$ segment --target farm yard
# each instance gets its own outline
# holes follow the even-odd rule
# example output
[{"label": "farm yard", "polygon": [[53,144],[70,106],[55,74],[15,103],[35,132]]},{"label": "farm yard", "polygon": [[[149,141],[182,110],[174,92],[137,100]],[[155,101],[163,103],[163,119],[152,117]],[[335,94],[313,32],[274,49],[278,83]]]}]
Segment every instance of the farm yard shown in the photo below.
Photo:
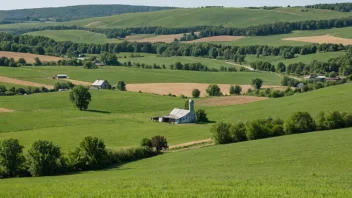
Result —
[{"label": "farm yard", "polygon": [[76,6],[0,11],[0,98],[0,197],[223,197],[349,197],[352,193],[351,152],[352,128],[352,42],[351,30],[352,3],[308,5],[304,7],[281,5],[276,6],[233,8],[212,6],[192,8],[116,5]]}]

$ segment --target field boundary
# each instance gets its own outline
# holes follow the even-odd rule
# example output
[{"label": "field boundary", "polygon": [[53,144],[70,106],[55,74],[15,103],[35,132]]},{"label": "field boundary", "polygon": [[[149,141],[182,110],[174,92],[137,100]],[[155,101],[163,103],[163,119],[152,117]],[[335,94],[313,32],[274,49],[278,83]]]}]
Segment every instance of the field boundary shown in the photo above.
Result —
[{"label": "field boundary", "polygon": [[53,89],[55,87],[51,85],[42,84],[28,81],[19,80],[14,78],[4,77],[6,76],[0,76],[0,82],[2,82],[6,83],[22,85],[27,86],[40,87],[44,87],[49,89]]}]

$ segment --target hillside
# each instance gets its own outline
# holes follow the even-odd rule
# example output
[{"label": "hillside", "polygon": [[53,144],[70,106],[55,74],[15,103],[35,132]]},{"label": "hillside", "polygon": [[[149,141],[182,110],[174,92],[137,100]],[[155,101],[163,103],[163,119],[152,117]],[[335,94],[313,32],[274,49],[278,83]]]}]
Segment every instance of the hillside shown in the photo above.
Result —
[{"label": "hillside", "polygon": [[[352,150],[350,143],[352,139],[351,129],[340,130],[294,135],[235,144],[210,147],[175,153],[169,153],[156,157],[139,161],[102,171],[93,171],[84,173],[54,177],[27,178],[0,180],[1,196],[6,197],[24,194],[28,197],[44,196],[49,197],[67,197],[72,195],[105,197],[116,194],[122,197],[251,197],[307,197],[348,197],[351,193],[352,177],[350,165],[352,161],[350,154]],[[15,185],[17,190],[13,191]]]},{"label": "hillside", "polygon": [[74,25],[92,28],[115,28],[151,26],[174,27],[187,27],[201,25],[212,25],[217,26],[221,25],[229,27],[246,27],[255,25],[286,21],[287,22],[310,20],[327,19],[347,17],[352,15],[352,13],[347,13],[332,11],[313,9],[308,9],[308,12],[301,12],[301,8],[280,8],[272,10],[239,8],[193,8],[191,9],[178,9],[158,11],[147,13],[141,13],[125,14],[106,17],[93,18],[61,23],[27,23],[19,24],[1,25],[0,28],[40,27],[45,26],[67,25],[69,26]]},{"label": "hillside", "polygon": [[58,7],[50,8],[21,9],[18,10],[0,11],[0,23],[22,22],[26,21],[30,22],[39,21],[54,21],[58,22],[75,20],[96,17],[107,16],[128,13],[147,12],[170,9],[175,9],[171,7],[138,6],[130,5],[79,5],[77,6]]}]

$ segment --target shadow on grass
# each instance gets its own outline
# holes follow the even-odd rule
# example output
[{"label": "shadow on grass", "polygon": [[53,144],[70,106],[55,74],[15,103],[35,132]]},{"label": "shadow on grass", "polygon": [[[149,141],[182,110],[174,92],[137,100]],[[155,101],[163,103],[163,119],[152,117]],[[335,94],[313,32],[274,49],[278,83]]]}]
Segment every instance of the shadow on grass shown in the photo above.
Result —
[{"label": "shadow on grass", "polygon": [[200,122],[196,124],[202,125],[213,124],[217,122],[215,121],[210,121],[206,122]]},{"label": "shadow on grass", "polygon": [[111,112],[106,111],[92,110],[87,110],[87,112],[98,113],[106,114],[110,114]]}]

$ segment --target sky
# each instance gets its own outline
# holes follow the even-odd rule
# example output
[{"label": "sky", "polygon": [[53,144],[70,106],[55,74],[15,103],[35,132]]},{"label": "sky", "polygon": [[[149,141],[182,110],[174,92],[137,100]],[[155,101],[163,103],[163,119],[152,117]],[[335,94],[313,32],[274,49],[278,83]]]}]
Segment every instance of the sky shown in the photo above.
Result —
[{"label": "sky", "polygon": [[324,3],[330,3],[347,2],[348,0],[288,0],[216,0],[218,1],[210,0],[146,0],[87,0],[10,0],[5,3],[1,4],[0,10],[22,9],[27,8],[55,7],[68,6],[72,5],[101,4],[116,4],[139,5],[164,6],[187,7],[197,7],[209,5],[219,5],[227,7],[240,7],[272,5],[278,6],[297,5],[302,5]]}]

